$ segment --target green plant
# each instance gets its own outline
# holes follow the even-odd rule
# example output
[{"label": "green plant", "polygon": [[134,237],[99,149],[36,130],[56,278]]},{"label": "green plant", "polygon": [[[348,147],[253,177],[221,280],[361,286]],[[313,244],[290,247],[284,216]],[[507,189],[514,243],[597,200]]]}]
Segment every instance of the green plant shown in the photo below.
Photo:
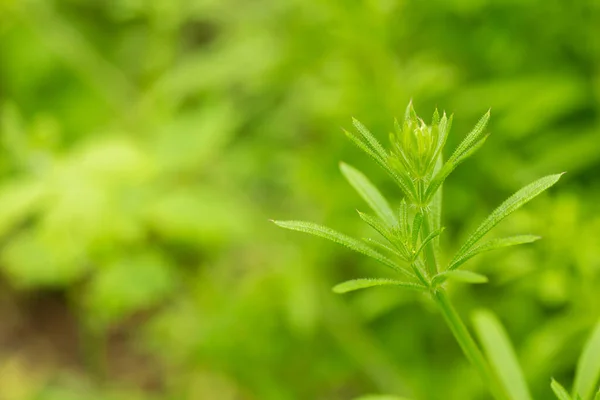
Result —
[{"label": "green plant", "polygon": [[[493,347],[486,344],[487,335],[480,335],[488,357],[486,358],[448,297],[444,284],[448,280],[470,283],[482,283],[487,281],[486,277],[475,272],[460,269],[471,258],[485,251],[537,241],[539,236],[524,235],[488,240],[480,243],[482,238],[503,219],[557,182],[562,174],[548,175],[526,186],[511,196],[489,215],[470,236],[447,263],[441,263],[439,236],[443,231],[441,224],[442,194],[443,183],[456,167],[482,147],[489,135],[484,132],[491,113],[484,115],[447,160],[443,161],[442,152],[452,124],[452,116],[442,115],[435,111],[430,126],[418,117],[411,103],[407,107],[403,124],[395,122],[395,132],[390,135],[391,150],[386,150],[374,136],[358,120],[352,120],[357,133],[344,131],[347,137],[385,170],[399,187],[404,197],[396,210],[362,172],[344,163],[339,166],[344,176],[371,208],[375,215],[359,212],[359,217],[380,234],[387,242],[370,239],[359,240],[318,224],[296,221],[273,221],[284,228],[308,233],[331,240],[374,259],[400,275],[400,279],[380,278],[367,278],[355,279],[338,284],[332,289],[337,293],[384,285],[389,285],[427,293],[439,309],[467,358],[475,367],[490,390],[497,399],[529,399],[527,387],[518,369],[514,357],[507,354],[502,362],[511,368],[497,368],[495,361],[502,354],[494,354]],[[479,332],[491,333],[491,340],[500,340],[504,337],[489,314],[478,314],[476,319]]]}]

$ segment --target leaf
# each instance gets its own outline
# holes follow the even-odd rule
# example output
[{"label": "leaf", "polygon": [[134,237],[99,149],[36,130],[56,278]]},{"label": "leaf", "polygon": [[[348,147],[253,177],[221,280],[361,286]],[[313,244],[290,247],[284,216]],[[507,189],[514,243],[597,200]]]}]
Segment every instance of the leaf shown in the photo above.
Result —
[{"label": "leaf", "polygon": [[415,199],[416,194],[414,186],[410,180],[404,179],[392,170],[392,169],[387,162],[387,158],[382,158],[382,156],[377,154],[370,146],[354,134],[344,129],[342,130],[348,138],[360,149],[368,155],[382,168],[390,175],[399,186],[403,192],[404,195],[412,199]]},{"label": "leaf", "polygon": [[470,271],[456,270],[458,271],[446,271],[441,273],[437,275],[433,278],[432,284],[437,285],[441,284],[447,280],[452,280],[460,282],[475,284],[479,284],[488,282],[488,278],[481,274]]},{"label": "leaf", "polygon": [[482,138],[466,151],[460,155],[455,159],[449,159],[442,167],[437,174],[436,174],[427,188],[425,195],[425,199],[428,200],[434,195],[445,180],[462,162],[468,158],[483,146],[489,135],[487,135]]},{"label": "leaf", "polygon": [[[438,127],[439,131],[438,141],[436,145],[436,161],[441,161],[441,155],[444,147],[446,143],[447,139],[452,123],[453,116],[452,115],[448,118],[444,112],[441,120]],[[438,168],[436,165],[437,169],[441,168],[441,163]]]},{"label": "leaf", "polygon": [[454,270],[473,257],[481,253],[505,247],[529,243],[534,242],[542,238],[540,236],[530,235],[519,235],[505,238],[493,239],[475,247],[459,258],[454,258],[448,267],[448,270]]},{"label": "leaf", "polygon": [[598,322],[595,327],[593,332],[585,345],[577,365],[574,383],[574,393],[581,395],[584,400],[591,400],[595,390],[597,390],[597,383],[600,376],[600,322]]},{"label": "leaf", "polygon": [[415,215],[412,226],[412,248],[413,250],[416,246],[417,242],[420,231],[421,225],[423,221],[423,213],[419,210]]},{"label": "leaf", "polygon": [[407,121],[417,121],[418,117],[414,109],[412,98],[409,102],[405,111],[404,120]]},{"label": "leaf", "polygon": [[551,383],[551,387],[558,400],[572,400],[571,397],[565,388],[557,381],[552,378]]},{"label": "leaf", "polygon": [[384,225],[382,221],[370,215],[357,210],[359,217],[376,231],[382,236],[390,242],[393,242],[393,237],[391,232],[388,227]]},{"label": "leaf", "polygon": [[332,290],[336,293],[345,293],[356,290],[378,286],[396,286],[413,290],[425,290],[424,286],[416,283],[406,282],[391,279],[379,278],[364,278],[362,279],[357,279],[346,281],[335,286]]},{"label": "leaf", "polygon": [[391,232],[382,222],[375,218],[367,214],[357,211],[361,219],[365,222],[380,234],[398,250],[396,253],[400,258],[406,261],[410,258],[408,251],[404,246],[400,246],[398,241],[394,238]]},{"label": "leaf", "polygon": [[380,157],[385,160],[388,156],[386,151],[379,142],[372,134],[361,122],[354,118],[352,118],[353,125],[367,142],[368,144],[375,152]]},{"label": "leaf", "polygon": [[448,161],[459,159],[462,155],[470,150],[477,145],[489,120],[491,110],[489,110],[484,115],[478,122],[471,132],[466,136],[457,148]]},{"label": "leaf", "polygon": [[445,228],[442,228],[437,230],[430,233],[427,237],[423,239],[419,247],[416,251],[414,255],[415,259],[425,247],[428,243],[436,238],[443,232]]},{"label": "leaf", "polygon": [[563,174],[557,174],[544,177],[528,185],[517,192],[510,197],[491,213],[471,235],[459,250],[453,260],[457,260],[470,250],[474,244],[503,219],[516,210],[556,183]]},{"label": "leaf", "polygon": [[400,227],[400,233],[407,241],[410,234],[409,229],[410,227],[409,222],[408,205],[405,199],[402,199],[399,209]]},{"label": "leaf", "polygon": [[389,225],[394,226],[398,224],[397,218],[386,200],[379,191],[362,172],[345,163],[340,163],[340,170],[348,181],[379,217]]},{"label": "leaf", "polygon": [[477,335],[492,367],[494,369],[511,400],[531,400],[531,396],[510,340],[502,325],[495,315],[485,310],[481,310],[474,313],[472,318]]},{"label": "leaf", "polygon": [[440,118],[438,109],[436,108],[434,111],[432,118],[431,126],[439,125],[440,121]]},{"label": "leaf", "polygon": [[[439,189],[433,195],[432,200],[430,204],[430,212],[431,218],[432,230],[435,231],[441,228],[442,201],[443,197],[443,192],[440,185]],[[441,153],[437,159],[436,164],[434,168],[434,173],[437,173],[441,168],[443,164],[443,159]]]},{"label": "leaf", "polygon": [[391,247],[386,244],[370,238],[363,238],[363,241],[368,245],[372,245],[380,249],[391,253],[402,259],[405,259],[405,256],[401,254],[398,250]]},{"label": "leaf", "polygon": [[360,138],[356,135],[344,129],[342,129],[344,133],[358,148],[362,150],[368,155],[372,158],[381,166],[385,169],[389,169],[389,165],[388,167],[385,161],[387,158],[383,158],[366,143]]},{"label": "leaf", "polygon": [[272,221],[277,225],[284,228],[310,234],[324,238],[340,244],[374,259],[394,270],[412,276],[409,272],[401,268],[391,260],[359,240],[340,233],[330,228],[309,222],[297,221]]}]

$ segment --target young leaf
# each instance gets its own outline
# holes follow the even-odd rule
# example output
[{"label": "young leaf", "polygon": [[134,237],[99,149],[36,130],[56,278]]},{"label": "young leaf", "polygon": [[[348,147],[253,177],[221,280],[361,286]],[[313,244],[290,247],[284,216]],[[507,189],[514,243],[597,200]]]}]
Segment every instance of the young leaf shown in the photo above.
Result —
[{"label": "young leaf", "polygon": [[391,232],[387,226],[380,220],[370,215],[357,210],[360,218],[391,243],[393,243],[393,236]]},{"label": "young leaf", "polygon": [[574,383],[574,393],[581,395],[584,400],[591,400],[595,390],[597,390],[598,380],[600,377],[600,322],[598,322],[592,334],[586,343],[583,350],[577,365]]},{"label": "young leaf", "polygon": [[394,238],[390,230],[379,220],[367,214],[357,211],[361,219],[379,233],[395,247],[400,258],[406,261],[408,261],[410,257],[405,247],[401,245],[399,241]]},{"label": "young leaf", "polygon": [[510,214],[556,183],[563,174],[557,174],[544,177],[534,182],[523,188],[511,196],[489,215],[471,235],[459,250],[453,260],[457,260],[465,254],[488,232],[503,219]]},{"label": "young leaf", "polygon": [[432,118],[431,126],[439,125],[440,121],[440,118],[438,109],[436,108],[434,111]]},{"label": "young leaf", "polygon": [[422,222],[423,222],[423,213],[419,210],[415,215],[413,222],[412,229],[412,249],[415,249],[418,239]]},{"label": "young leaf", "polygon": [[408,205],[405,199],[402,199],[399,209],[400,233],[401,237],[402,235],[407,240],[410,234],[409,229],[410,227],[408,213]]},{"label": "young leaf", "polygon": [[565,388],[558,382],[552,378],[551,385],[551,387],[558,400],[572,400],[571,397]]},{"label": "young leaf", "polygon": [[407,121],[414,121],[418,120],[418,117],[413,107],[412,98],[409,102],[405,111],[404,120]]},{"label": "young leaf", "polygon": [[411,199],[414,199],[416,195],[416,190],[411,180],[404,179],[392,170],[392,169],[387,162],[387,156],[384,158],[378,154],[365,142],[354,134],[344,129],[343,130],[344,134],[360,149],[373,159],[376,163],[390,175],[402,190],[403,194]]},{"label": "young leaf", "polygon": [[377,278],[365,278],[363,279],[357,279],[346,281],[335,286],[332,290],[336,293],[345,293],[356,290],[378,286],[396,286],[408,289],[421,291],[425,289],[425,287],[419,284],[409,282],[405,282],[391,279]]},{"label": "young leaf", "polygon": [[511,400],[532,400],[526,383],[513,348],[507,334],[498,319],[489,311],[482,310],[473,313],[473,321],[477,335],[487,356],[493,368],[496,372],[506,392],[508,393]]},{"label": "young leaf", "polygon": [[[449,132],[451,127],[453,117],[451,114],[450,118],[447,117],[445,111],[438,125],[439,131],[438,141],[436,145],[436,154],[435,152],[436,161],[441,161],[441,157],[443,149],[446,143]],[[437,169],[441,168],[441,164],[437,167]]]},{"label": "young leaf", "polygon": [[529,243],[539,240],[541,237],[533,235],[519,235],[517,236],[509,237],[505,238],[493,239],[473,248],[458,258],[455,257],[448,266],[447,270],[454,270],[473,257],[481,253],[505,247]]},{"label": "young leaf", "polygon": [[362,240],[368,245],[373,245],[371,246],[390,253],[404,260],[405,256],[403,255],[397,250],[384,243],[382,243],[376,240],[369,238],[363,238]]},{"label": "young leaf", "polygon": [[386,200],[377,189],[364,174],[349,165],[344,163],[340,163],[340,169],[344,176],[359,194],[369,205],[378,216],[390,226],[394,226],[398,224],[397,218]]},{"label": "young leaf", "polygon": [[324,238],[345,246],[355,251],[363,254],[376,260],[394,270],[408,275],[412,277],[412,274],[401,268],[391,260],[359,240],[345,235],[327,227],[308,222],[298,221],[272,221],[277,225],[284,228],[311,234]]},{"label": "young leaf", "polygon": [[453,280],[455,281],[473,284],[479,284],[488,282],[488,278],[486,276],[470,271],[466,271],[459,270],[455,271],[446,271],[439,274],[435,276],[432,282],[433,285],[438,285],[442,283],[447,280]]},{"label": "young leaf", "polygon": [[423,239],[418,249],[415,251],[414,258],[418,257],[418,256],[428,243],[436,238],[443,232],[445,228],[441,228],[436,231],[431,232],[427,237]]}]

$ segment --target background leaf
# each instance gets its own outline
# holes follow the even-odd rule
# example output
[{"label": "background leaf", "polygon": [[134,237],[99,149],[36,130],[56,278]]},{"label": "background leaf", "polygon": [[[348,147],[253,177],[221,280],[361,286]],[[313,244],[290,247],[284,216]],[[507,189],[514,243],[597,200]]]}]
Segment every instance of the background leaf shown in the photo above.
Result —
[{"label": "background leaf", "polygon": [[558,400],[572,400],[571,397],[568,392],[560,383],[553,379],[552,379],[551,383],[551,387]]},{"label": "background leaf", "polygon": [[433,280],[434,284],[440,284],[447,280],[451,280],[459,282],[470,283],[475,284],[479,284],[488,282],[488,278],[485,276],[471,271],[461,270],[454,271],[449,271],[443,272],[435,276]]},{"label": "background leaf", "polygon": [[495,372],[496,372],[506,391],[512,400],[530,400],[531,396],[525,379],[510,340],[499,320],[490,312],[485,310],[481,310],[473,313],[472,317],[476,332],[486,355]]},{"label": "background leaf", "polygon": [[596,324],[592,333],[586,342],[577,365],[573,392],[581,396],[585,400],[592,399],[594,392],[598,390],[600,375],[600,322]]},{"label": "background leaf", "polygon": [[334,287],[333,290],[336,293],[344,293],[361,289],[373,287],[378,286],[397,286],[401,288],[415,290],[425,290],[425,287],[419,284],[412,283],[389,279],[375,278],[367,278],[363,279],[356,279],[347,281],[339,284]]},{"label": "background leaf", "polygon": [[390,226],[396,226],[398,223],[395,213],[391,209],[387,201],[373,184],[369,180],[366,176],[356,169],[345,163],[340,163],[340,169],[348,181],[379,217]]}]

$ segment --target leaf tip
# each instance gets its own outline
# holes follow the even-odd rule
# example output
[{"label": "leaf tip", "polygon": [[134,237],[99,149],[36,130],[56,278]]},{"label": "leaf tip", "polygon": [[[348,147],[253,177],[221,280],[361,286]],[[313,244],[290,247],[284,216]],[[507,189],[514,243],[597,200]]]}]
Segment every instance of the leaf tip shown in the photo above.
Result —
[{"label": "leaf tip", "polygon": [[332,292],[338,294],[343,294],[347,292],[348,291],[345,286],[344,283],[340,283],[332,287]]}]

